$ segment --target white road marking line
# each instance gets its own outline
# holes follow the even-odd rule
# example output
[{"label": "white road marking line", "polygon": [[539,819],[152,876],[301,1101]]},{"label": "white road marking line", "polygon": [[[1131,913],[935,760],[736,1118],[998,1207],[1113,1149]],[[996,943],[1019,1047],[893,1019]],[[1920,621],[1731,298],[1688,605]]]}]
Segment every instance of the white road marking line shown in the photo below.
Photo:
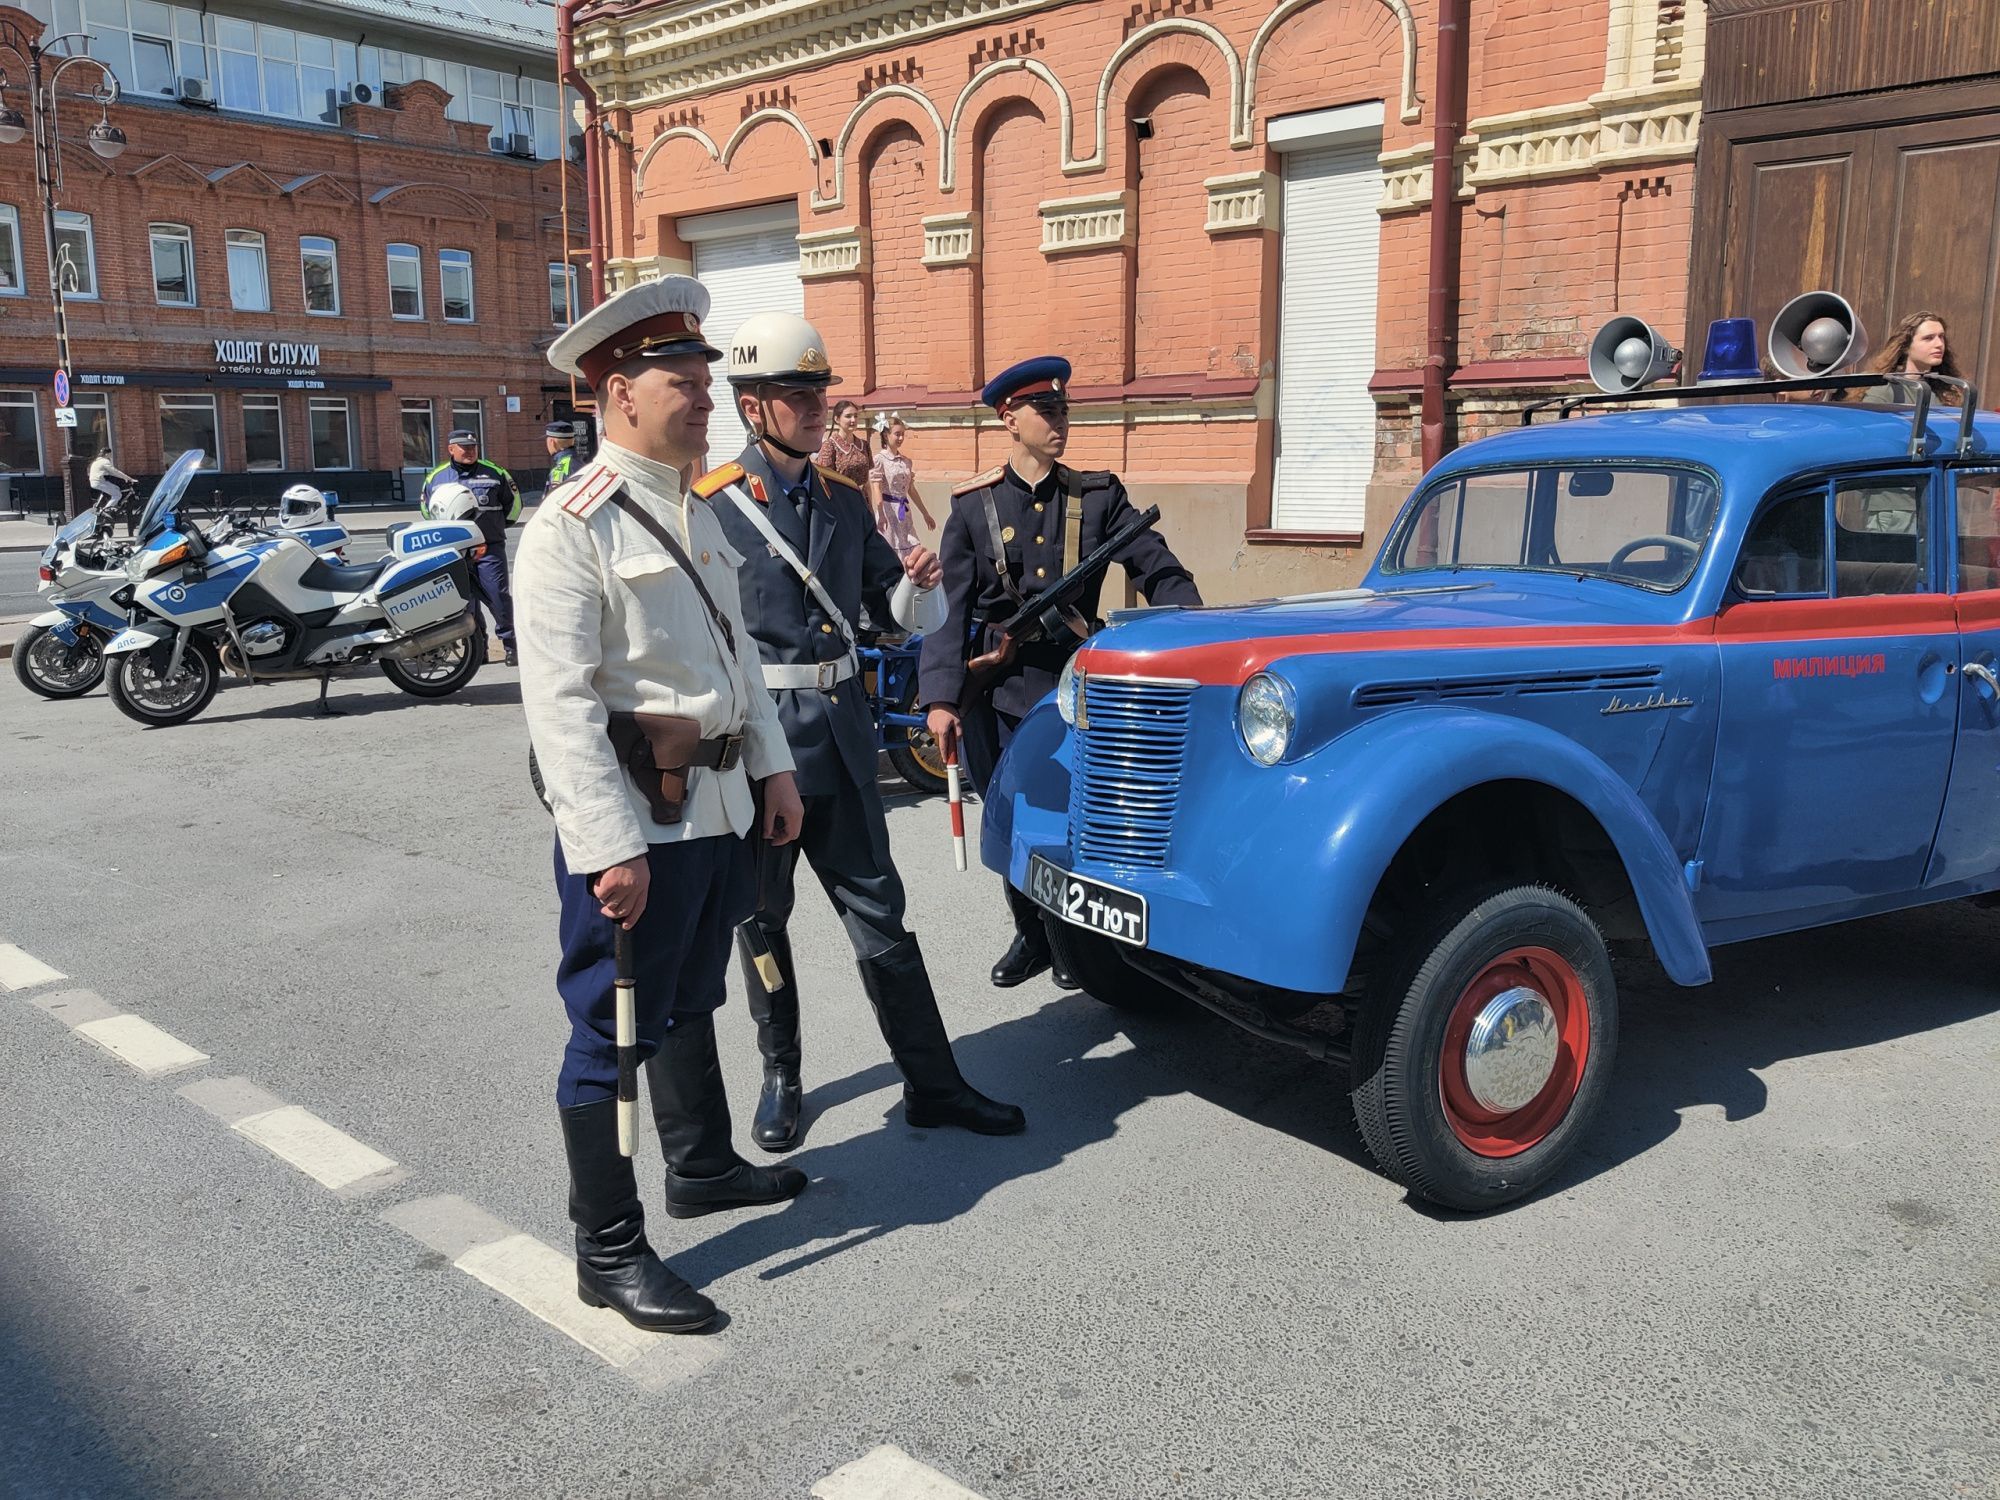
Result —
[{"label": "white road marking line", "polygon": [[36,959],[13,943],[0,943],[0,990],[17,991],[61,979],[67,976]]},{"label": "white road marking line", "polygon": [[821,1479],[809,1491],[814,1500],[980,1500],[979,1496],[895,1446],[884,1444]]},{"label": "white road marking line", "polygon": [[176,1092],[183,1098],[203,1109],[221,1122],[232,1126],[250,1116],[267,1113],[283,1107],[284,1101],[241,1076],[204,1078],[180,1087]]},{"label": "white road marking line", "polygon": [[98,1044],[145,1076],[155,1078],[192,1067],[209,1060],[208,1055],[182,1042],[160,1028],[136,1015],[121,1014],[81,1023],[73,1027],[76,1033]]},{"label": "white road marking line", "polygon": [[300,1107],[290,1105],[235,1121],[230,1127],[332,1190],[339,1191],[395,1170],[397,1163]]},{"label": "white road marking line", "polygon": [[587,1308],[576,1296],[576,1267],[573,1261],[532,1236],[518,1232],[500,1241],[471,1247],[454,1261],[456,1266],[588,1348],[615,1367],[628,1366],[667,1336],[635,1329],[612,1310]]},{"label": "white road marking line", "polygon": [[28,1003],[44,1011],[73,1029],[86,1022],[117,1016],[122,1013],[91,991],[80,989],[47,992],[28,997]]}]

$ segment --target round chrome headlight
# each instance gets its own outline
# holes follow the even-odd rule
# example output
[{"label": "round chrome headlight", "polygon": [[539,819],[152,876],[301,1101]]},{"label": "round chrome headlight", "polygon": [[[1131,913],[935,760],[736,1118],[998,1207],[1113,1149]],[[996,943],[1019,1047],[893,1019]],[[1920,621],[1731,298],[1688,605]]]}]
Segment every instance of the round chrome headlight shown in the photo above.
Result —
[{"label": "round chrome headlight", "polygon": [[1247,680],[1240,691],[1237,709],[1238,727],[1245,746],[1253,759],[1264,765],[1274,765],[1284,758],[1297,725],[1293,691],[1283,679],[1268,673],[1258,673]]},{"label": "round chrome headlight", "polygon": [[1078,693],[1078,674],[1075,655],[1071,655],[1062,668],[1055,691],[1055,699],[1059,714],[1065,724],[1075,725]]}]

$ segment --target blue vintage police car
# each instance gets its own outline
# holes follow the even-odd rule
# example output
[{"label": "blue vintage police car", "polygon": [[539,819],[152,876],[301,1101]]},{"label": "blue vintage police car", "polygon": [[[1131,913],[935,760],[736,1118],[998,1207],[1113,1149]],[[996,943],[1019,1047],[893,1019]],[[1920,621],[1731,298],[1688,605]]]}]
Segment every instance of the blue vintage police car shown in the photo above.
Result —
[{"label": "blue vintage police car", "polygon": [[[1384,1169],[1420,1197],[1465,1210],[1503,1205],[1542,1184],[1588,1128],[1607,1095],[1619,1020],[1607,940],[1640,940],[1679,984],[1706,983],[1714,945],[2000,889],[2000,418],[1911,405],[1835,404],[1809,385],[1778,400],[1768,384],[1727,405],[1687,387],[1675,409],[1623,409],[1540,422],[1468,445],[1432,470],[1400,514],[1360,588],[1236,607],[1127,612],[1090,639],[999,766],[984,810],[984,858],[1045,909],[1060,956],[1091,994],[1142,1008],[1190,996],[1255,1032],[1349,1064],[1351,1097],[1364,1141]],[[1819,381],[1864,396],[1879,377]]]}]

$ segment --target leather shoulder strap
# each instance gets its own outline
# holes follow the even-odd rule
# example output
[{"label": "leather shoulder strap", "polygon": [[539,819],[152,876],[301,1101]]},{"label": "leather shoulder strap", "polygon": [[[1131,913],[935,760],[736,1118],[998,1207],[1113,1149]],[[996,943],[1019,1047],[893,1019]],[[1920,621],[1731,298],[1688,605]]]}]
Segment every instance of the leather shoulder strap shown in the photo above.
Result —
[{"label": "leather shoulder strap", "polygon": [[683,547],[663,525],[625,491],[621,484],[613,497],[614,503],[653,536],[665,549],[694,586],[732,657],[738,656],[733,627],[726,613],[720,609]]},{"label": "leather shoulder strap", "polygon": [[1010,574],[1006,558],[1005,537],[1000,521],[993,489],[990,485],[981,493],[990,546],[990,552],[998,580],[1004,590],[1017,604],[1025,602],[1025,596]]},{"label": "leather shoulder strap", "polygon": [[850,651],[855,647],[856,639],[850,624],[820,580],[772,524],[764,507],[754,502],[736,484],[725,484],[721,490],[761,535],[774,553],[792,569],[838,629]]}]

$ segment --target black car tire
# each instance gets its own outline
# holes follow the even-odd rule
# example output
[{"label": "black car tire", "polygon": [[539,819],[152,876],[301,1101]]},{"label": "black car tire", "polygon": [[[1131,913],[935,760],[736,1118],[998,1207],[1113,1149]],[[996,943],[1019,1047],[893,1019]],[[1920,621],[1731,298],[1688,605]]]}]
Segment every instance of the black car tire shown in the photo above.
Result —
[{"label": "black car tire", "polygon": [[[1382,966],[1364,998],[1355,1029],[1350,1096],[1363,1140],[1382,1169],[1416,1196],[1458,1211],[1488,1211],[1523,1198],[1547,1181],[1583,1137],[1604,1101],[1615,1057],[1618,1008],[1611,961],[1599,928],[1574,901],[1545,885],[1471,891],[1444,903],[1439,917]],[[1534,1097],[1507,1110],[1487,1108],[1474,1095],[1467,1064],[1479,1019],[1504,995],[1527,989],[1542,997],[1554,1020],[1553,1059]],[[1523,1092],[1540,1073],[1528,1031],[1503,1028],[1501,1053],[1529,1059]]]},{"label": "black car tire", "polygon": [[1112,939],[1081,930],[1065,922],[1044,918],[1056,964],[1074,978],[1085,993],[1110,1006],[1133,1013],[1161,1015],[1181,1012],[1189,1002],[1175,990],[1128,965],[1117,951],[1119,945]]}]

